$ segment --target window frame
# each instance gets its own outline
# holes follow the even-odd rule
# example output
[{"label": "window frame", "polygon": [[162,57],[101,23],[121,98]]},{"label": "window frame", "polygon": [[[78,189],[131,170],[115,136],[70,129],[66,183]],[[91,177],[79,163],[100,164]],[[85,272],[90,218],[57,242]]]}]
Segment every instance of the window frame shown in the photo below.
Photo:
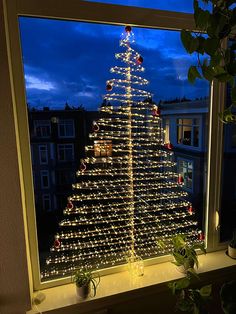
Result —
[{"label": "window frame", "polygon": [[[57,160],[59,163],[63,163],[70,162],[74,161],[75,154],[74,149],[74,144],[72,143],[65,143],[63,144],[57,144]],[[66,158],[66,150],[69,149],[65,147],[67,146],[70,147],[72,155],[71,153],[71,159],[63,159],[63,160],[59,158],[60,155],[59,150],[62,150],[63,146],[64,148],[64,155]]]},{"label": "window frame", "polygon": [[[32,275],[29,271],[30,280],[34,282],[34,289],[39,289],[46,288],[70,282],[70,278],[64,278],[56,281],[41,283],[39,269],[39,259],[37,243],[37,231],[36,233],[33,184],[31,164],[30,150],[25,90],[18,20],[18,16],[23,16],[49,18],[121,25],[129,25],[170,30],[179,30],[183,29],[196,30],[192,14],[159,10],[89,2],[85,2],[81,0],[69,0],[66,2],[63,0],[52,1],[44,0],[37,2],[29,0],[13,1],[3,0],[5,26],[6,28],[6,38],[8,55],[7,60],[9,66],[15,127],[16,131],[16,135],[19,168],[21,184],[21,189],[20,193],[24,201],[22,204],[23,215],[27,216],[26,235],[29,233],[27,250],[31,252],[31,262],[28,258],[29,268],[32,267]],[[218,244],[219,236],[219,231],[215,217],[219,206],[221,171],[219,164],[221,165],[222,157],[222,141],[223,127],[218,118],[218,112],[224,108],[225,102],[225,84],[221,83],[213,82],[211,88],[211,98],[209,116],[208,165],[206,211],[206,219],[205,219],[207,242],[207,250],[212,251],[226,247],[224,243],[220,245]],[[164,261],[170,259],[167,257],[163,257],[144,262],[146,265],[160,261]],[[118,266],[116,270],[124,268]],[[224,42],[226,47],[227,41]],[[105,273],[109,273],[108,269]]]},{"label": "window frame", "polygon": [[[203,149],[202,144],[202,118],[199,116],[190,116],[186,117],[183,115],[179,115],[181,116],[176,116],[175,120],[176,132],[176,137],[175,142],[177,147],[180,147],[184,149],[188,149],[200,151]],[[183,133],[183,127],[185,126],[190,126],[191,128],[191,143],[192,144],[188,145],[182,143],[178,143],[178,139],[179,135],[178,130],[179,132],[179,127],[181,127]],[[197,125],[199,133],[198,138],[198,146],[196,146],[192,145],[194,141],[194,129]],[[178,120],[192,120],[192,122],[190,125],[185,124],[183,123],[179,123]],[[193,121],[196,119],[199,120],[199,124],[194,124]]]},{"label": "window frame", "polygon": [[[75,136],[75,124],[73,119],[59,119],[58,126],[58,137],[61,138],[74,138]],[[64,127],[65,134],[66,134],[66,122],[71,122],[72,124],[72,135],[62,135],[60,133],[60,127]]]},{"label": "window frame", "polygon": [[[34,120],[34,135],[36,132],[36,136],[40,138],[50,138],[51,136],[51,125],[50,120]],[[47,135],[43,135],[42,133],[43,127],[48,127],[49,129],[49,134]],[[37,135],[37,127],[41,128],[40,129],[40,135]]]},{"label": "window frame", "polygon": [[[38,145],[39,160],[41,165],[45,165],[48,164],[48,148],[47,144],[42,144]],[[42,162],[42,153],[44,153],[45,152],[46,159],[45,163],[43,160]],[[45,148],[45,150],[42,150],[42,148]]]},{"label": "window frame", "polygon": [[[41,185],[41,189],[49,189],[50,187],[50,182],[49,171],[47,170],[40,170],[40,177]],[[47,183],[49,184],[45,185],[44,182],[44,177],[47,177]]]}]

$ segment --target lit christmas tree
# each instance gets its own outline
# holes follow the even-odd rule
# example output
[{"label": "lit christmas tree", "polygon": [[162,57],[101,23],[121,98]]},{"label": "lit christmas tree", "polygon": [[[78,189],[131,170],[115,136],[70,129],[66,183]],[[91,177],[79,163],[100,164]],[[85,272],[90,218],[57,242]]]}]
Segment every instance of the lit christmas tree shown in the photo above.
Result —
[{"label": "lit christmas tree", "polygon": [[[51,249],[51,255],[47,260],[47,268],[42,274],[43,279],[54,278],[70,274],[76,269],[84,267],[94,269],[99,269],[121,264],[126,262],[127,257],[138,257],[147,258],[167,254],[172,249],[170,239],[177,234],[184,234],[188,236],[188,241],[203,241],[203,234],[198,231],[193,209],[187,198],[187,193],[182,190],[183,178],[175,172],[175,165],[171,143],[164,143],[164,131],[162,126],[161,109],[151,101],[151,93],[141,88],[149,83],[138,74],[144,71],[143,64],[143,57],[131,47],[134,42],[134,36],[130,26],[126,26],[120,45],[124,51],[116,54],[116,58],[123,62],[122,66],[111,67],[111,72],[118,77],[107,81],[105,100],[101,109],[101,118],[93,123],[93,133],[91,134],[94,144],[86,147],[87,157],[82,161],[78,174],[78,183],[73,186],[74,192],[69,199],[64,214],[66,218],[60,223],[61,230],[55,237],[54,245]],[[161,251],[157,243],[158,239],[164,241],[167,249]]]}]

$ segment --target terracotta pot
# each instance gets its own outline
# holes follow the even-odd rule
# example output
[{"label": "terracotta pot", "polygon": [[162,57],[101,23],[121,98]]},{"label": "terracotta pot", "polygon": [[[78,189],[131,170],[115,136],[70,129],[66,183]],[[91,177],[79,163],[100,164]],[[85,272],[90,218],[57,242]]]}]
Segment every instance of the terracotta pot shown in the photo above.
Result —
[{"label": "terracotta pot", "polygon": [[84,299],[88,298],[88,297],[90,293],[90,284],[86,285],[85,285],[81,287],[80,287],[76,285],[76,292],[79,299]]},{"label": "terracotta pot", "polygon": [[228,255],[232,258],[236,259],[236,248],[234,248],[229,245],[228,246]]}]

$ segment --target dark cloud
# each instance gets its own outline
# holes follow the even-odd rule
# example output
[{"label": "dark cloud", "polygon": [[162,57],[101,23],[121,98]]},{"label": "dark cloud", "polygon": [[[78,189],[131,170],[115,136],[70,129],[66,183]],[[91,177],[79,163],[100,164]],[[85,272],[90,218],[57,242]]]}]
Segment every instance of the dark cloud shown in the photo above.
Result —
[{"label": "dark cloud", "polygon": [[[27,102],[34,106],[41,106],[61,107],[67,102],[75,106],[82,104],[89,110],[95,109],[102,101],[102,97],[105,93],[106,81],[111,77],[110,68],[118,63],[114,56],[116,52],[120,51],[119,40],[123,27],[86,23],[30,18],[20,18],[20,25],[24,66],[26,78]],[[144,65],[146,69],[143,76],[150,81],[148,88],[154,95],[156,100],[187,96],[193,98],[207,95],[206,83],[198,83],[191,87],[186,79],[187,68],[193,62],[193,58],[186,54],[181,44],[178,32],[136,28],[134,30],[137,43],[134,48],[144,56]]]}]

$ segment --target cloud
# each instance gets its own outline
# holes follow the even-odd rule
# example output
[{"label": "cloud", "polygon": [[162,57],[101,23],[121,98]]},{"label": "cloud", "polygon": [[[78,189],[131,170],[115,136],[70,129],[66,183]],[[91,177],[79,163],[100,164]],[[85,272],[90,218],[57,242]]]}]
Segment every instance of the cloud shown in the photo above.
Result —
[{"label": "cloud", "polygon": [[52,82],[49,82],[41,80],[41,79],[34,76],[28,75],[30,74],[25,74],[26,88],[27,89],[33,89],[50,91],[51,90],[56,89]]},{"label": "cloud", "polygon": [[[102,101],[102,97],[106,92],[106,81],[115,77],[110,72],[110,68],[115,65],[122,65],[115,57],[115,53],[123,50],[119,45],[120,36],[124,29],[120,26],[97,24],[80,22],[52,20],[20,17],[20,26],[25,76],[26,75],[27,102],[34,106],[64,107],[65,101],[74,106],[82,104],[89,110],[95,110]],[[193,86],[188,83],[186,79],[188,66],[195,62],[194,58],[185,52],[180,40],[179,32],[137,28],[133,28],[136,39],[135,49],[143,56],[146,71],[141,75],[151,81],[147,88],[154,96],[155,100],[185,96],[190,97],[199,97],[207,95],[207,84],[198,83]]]}]

